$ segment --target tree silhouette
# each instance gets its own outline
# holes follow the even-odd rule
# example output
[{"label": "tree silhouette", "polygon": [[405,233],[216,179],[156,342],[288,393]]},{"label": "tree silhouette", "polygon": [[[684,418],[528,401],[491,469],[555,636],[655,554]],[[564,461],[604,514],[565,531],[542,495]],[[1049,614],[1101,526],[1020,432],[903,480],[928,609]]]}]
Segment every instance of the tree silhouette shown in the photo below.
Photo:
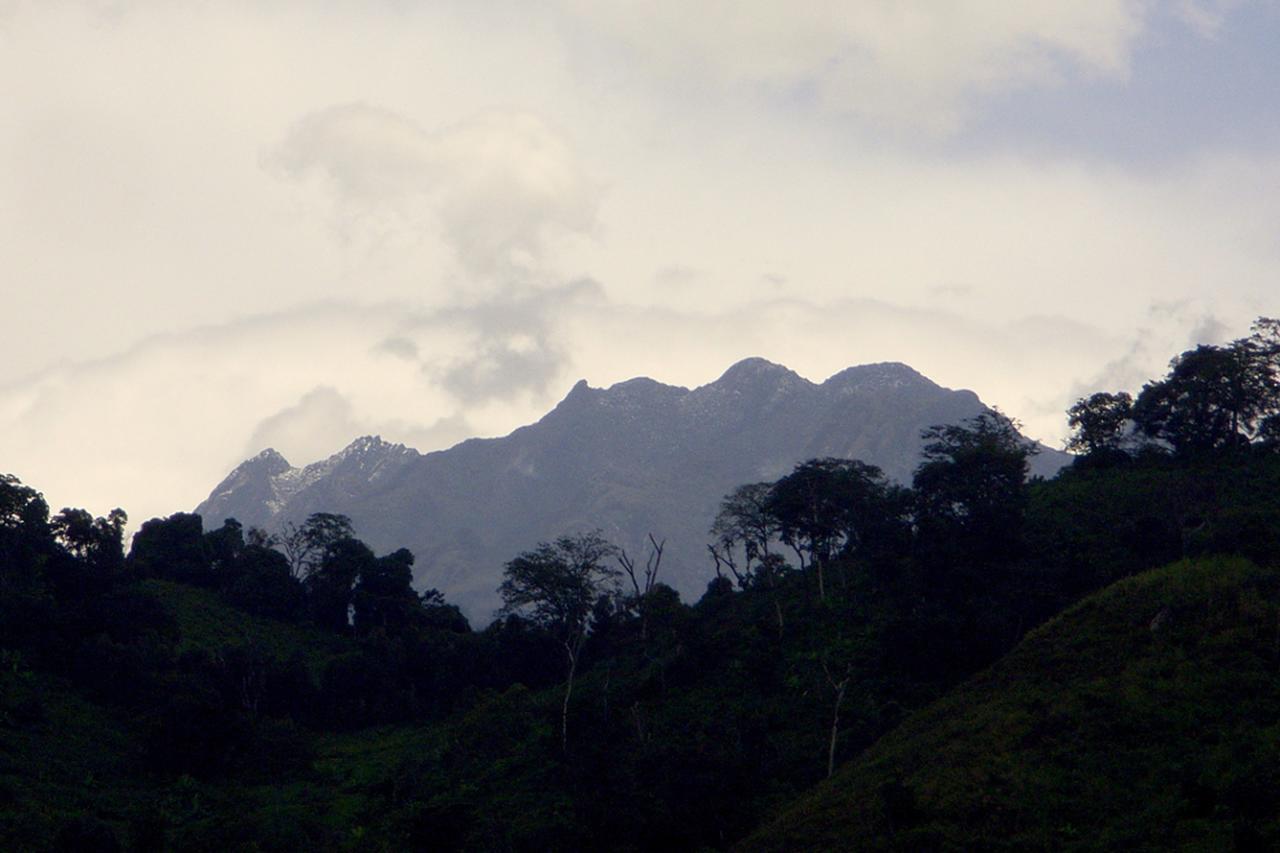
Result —
[{"label": "tree silhouette", "polygon": [[797,553],[802,568],[808,565],[816,569],[820,600],[825,597],[825,566],[841,552],[853,553],[867,547],[886,526],[889,503],[889,484],[879,468],[856,460],[825,458],[809,460],[797,466],[793,472],[776,482],[770,490],[766,508],[776,523],[780,539]]},{"label": "tree silhouette", "polygon": [[1120,450],[1125,434],[1126,425],[1131,424],[1133,413],[1133,397],[1124,391],[1116,393],[1099,392],[1078,400],[1068,411],[1068,422],[1073,432],[1066,445],[1067,451],[1088,455],[1105,454]]},{"label": "tree silhouette", "polygon": [[507,563],[499,591],[504,603],[501,614],[521,614],[554,636],[566,652],[566,680],[561,723],[562,748],[567,749],[568,708],[581,651],[589,632],[591,612],[601,594],[616,593],[616,582],[621,573],[608,562],[616,555],[616,549],[597,532],[573,536],[562,536],[553,543],[540,543],[535,549],[523,553]]},{"label": "tree silhouette", "polygon": [[992,409],[961,424],[932,426],[924,432],[923,461],[914,474],[913,485],[916,495],[916,524],[926,557],[945,562],[989,562],[1012,556],[1018,550],[1027,497],[1026,479],[1029,459],[1036,451],[1034,446],[1019,434],[1016,423],[998,411]]},{"label": "tree silhouette", "polygon": [[310,514],[300,526],[291,522],[285,526],[279,541],[295,578],[304,579],[321,565],[329,548],[340,541],[354,537],[354,528],[350,518],[340,514],[319,512]]}]

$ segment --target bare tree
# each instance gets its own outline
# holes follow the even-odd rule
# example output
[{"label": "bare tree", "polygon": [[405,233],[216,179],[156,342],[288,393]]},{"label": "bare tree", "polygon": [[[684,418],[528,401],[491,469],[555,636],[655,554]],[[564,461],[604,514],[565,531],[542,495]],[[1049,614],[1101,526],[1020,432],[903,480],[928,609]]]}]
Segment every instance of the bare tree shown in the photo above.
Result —
[{"label": "bare tree", "polygon": [[834,671],[824,659],[821,665],[828,684],[834,694],[833,712],[830,733],[827,766],[827,778],[831,777],[834,771],[835,755],[839,728],[840,710],[854,670],[850,664],[846,664],[842,670]]},{"label": "bare tree", "polygon": [[624,549],[617,549],[617,560],[632,584],[633,594],[630,604],[641,619],[641,642],[647,641],[648,629],[648,615],[646,605],[646,599],[656,583],[660,568],[666,540],[657,541],[653,534],[648,533],[650,548],[643,569],[638,569],[637,565]]},{"label": "bare tree", "polygon": [[648,533],[650,548],[643,570],[637,571],[637,565],[624,549],[618,548],[617,559],[623,570],[630,580],[633,588],[633,599],[638,601],[650,592],[656,582],[660,567],[666,540],[658,542],[652,533]]}]

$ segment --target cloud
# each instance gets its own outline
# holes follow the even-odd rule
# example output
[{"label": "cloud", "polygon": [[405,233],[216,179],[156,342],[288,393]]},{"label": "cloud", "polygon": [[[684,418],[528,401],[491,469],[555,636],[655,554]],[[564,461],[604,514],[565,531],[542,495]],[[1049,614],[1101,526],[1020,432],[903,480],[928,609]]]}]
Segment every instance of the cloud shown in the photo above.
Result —
[{"label": "cloud", "polygon": [[1119,352],[1092,372],[1083,372],[1081,381],[1074,384],[1064,396],[1066,400],[1073,401],[1096,391],[1127,391],[1136,395],[1144,384],[1164,376],[1172,358],[1200,344],[1221,344],[1247,333],[1244,318],[1235,323],[1221,319],[1204,303],[1194,300],[1154,301],[1138,325],[1122,338],[1125,342]]},{"label": "cloud", "polygon": [[[971,387],[1052,440],[1070,388],[1124,387],[1154,375],[1195,336],[1241,334],[1252,315],[1276,313],[1280,162],[1249,124],[1211,137],[1169,135],[1166,155],[1136,164],[1098,156],[1067,140],[1049,150],[975,121],[1054,87],[1078,110],[1080,136],[1103,140],[1113,128],[1095,117],[1098,93],[1131,122],[1201,93],[1160,87],[1170,62],[1191,59],[1184,82],[1211,64],[1234,86],[1244,64],[1265,77],[1268,17],[1244,39],[1221,2],[1043,2],[651,3],[642,16],[620,3],[302,3],[0,2],[0,127],[0,255],[5,261],[0,368],[0,460],[58,501],[151,514],[193,506],[256,441],[271,441],[300,465],[367,431],[426,450],[505,431],[541,416],[579,377],[601,385],[643,374],[685,386],[712,380],[735,358],[762,354],[818,379],[853,363],[900,359],[950,387]],[[1270,88],[1239,84],[1240,109],[1274,116]],[[1173,15],[1217,42],[1188,37]],[[1215,149],[1234,133],[1249,145]]]},{"label": "cloud", "polygon": [[397,431],[398,441],[414,448],[428,450],[449,448],[460,442],[480,435],[477,429],[463,414],[453,414],[439,419],[425,426],[408,426]]},{"label": "cloud", "polygon": [[351,401],[331,386],[318,386],[305,394],[297,403],[266,418],[254,428],[242,454],[247,458],[268,447],[287,447],[295,457],[308,461],[321,458],[367,432],[367,424],[357,419]]},{"label": "cloud", "polygon": [[677,86],[696,81],[719,88],[756,90],[781,99],[809,98],[822,110],[850,114],[874,124],[943,133],[959,128],[980,97],[1008,90],[1049,85],[1071,76],[1124,77],[1135,40],[1143,29],[1145,4],[1134,0],[1112,0],[1017,3],[987,0],[935,3],[866,0],[856,3],[829,3],[812,0],[782,4],[770,0],[716,1],[694,4],[665,0],[646,4],[644,15],[619,0],[565,0],[560,4],[585,33],[583,39],[613,38],[634,61]]},{"label": "cloud", "polygon": [[417,218],[429,215],[467,274],[485,279],[523,274],[541,264],[548,243],[565,234],[588,234],[595,223],[599,189],[584,174],[566,140],[541,119],[529,113],[492,111],[430,133],[400,114],[365,103],[338,105],[303,117],[294,124],[282,142],[264,158],[264,164],[279,176],[300,181],[318,176],[330,187],[345,215],[365,222],[387,216],[414,231],[424,226]]},{"label": "cloud", "polygon": [[558,318],[576,305],[600,303],[604,294],[598,284],[587,279],[561,286],[508,294],[482,302],[443,310],[422,321],[422,325],[464,334],[464,338],[454,348],[455,354],[442,362],[424,364],[424,369],[458,400],[465,404],[506,401],[520,395],[533,399],[544,399],[550,384],[563,373],[569,362],[569,354],[558,333]]},{"label": "cloud", "polygon": [[1215,39],[1219,36],[1228,16],[1242,4],[1242,0],[1178,0],[1174,5],[1174,13],[1184,24],[1203,38]]},{"label": "cloud", "polygon": [[377,344],[372,351],[379,353],[383,353],[408,361],[417,361],[419,354],[418,346],[410,339],[397,335],[385,339]]},{"label": "cloud", "polygon": [[[622,304],[604,299],[595,284],[581,284],[527,294],[525,302],[422,311],[395,302],[366,307],[347,302],[159,336],[108,359],[67,365],[0,388],[0,459],[27,482],[45,491],[53,505],[84,505],[99,513],[121,504],[137,520],[192,507],[243,458],[271,445],[299,466],[328,455],[362,434],[376,434],[429,452],[474,436],[501,435],[542,416],[580,377],[599,387],[643,374],[670,384],[693,386],[714,380],[733,360],[764,355],[818,381],[852,364],[891,360],[905,361],[944,386],[968,388],[1025,422],[1031,435],[1053,443],[1064,431],[1063,411],[1073,398],[1064,389],[1113,389],[1120,364],[1139,379],[1156,376],[1190,336],[1205,328],[1205,311],[1196,303],[1152,308],[1141,342],[1068,317],[1045,315],[1012,322],[978,321],[948,310],[918,308],[872,299],[809,301],[794,298],[751,301],[706,311]],[[378,346],[391,338],[411,342],[418,359],[387,358]],[[548,349],[520,350],[520,336],[530,335],[529,317]]]}]

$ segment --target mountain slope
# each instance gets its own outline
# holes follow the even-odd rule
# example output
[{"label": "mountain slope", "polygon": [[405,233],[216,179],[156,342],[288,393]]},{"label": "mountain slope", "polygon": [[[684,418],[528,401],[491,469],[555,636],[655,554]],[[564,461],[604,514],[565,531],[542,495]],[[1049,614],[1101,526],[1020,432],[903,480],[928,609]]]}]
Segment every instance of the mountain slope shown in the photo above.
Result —
[{"label": "mountain slope", "polygon": [[[715,382],[690,390],[639,377],[601,390],[581,382],[543,419],[500,439],[472,439],[445,451],[424,454],[372,438],[361,439],[327,460],[297,470],[271,449],[239,466],[197,509],[209,526],[233,516],[242,523],[272,529],[318,510],[351,516],[361,537],[380,551],[405,546],[418,556],[418,585],[438,587],[476,619],[486,620],[494,607],[503,564],[521,551],[560,534],[602,528],[607,537],[632,551],[642,550],[648,532],[668,541],[662,577],[687,597],[700,595],[712,573],[704,546],[721,497],[739,484],[778,478],[804,459],[822,456],[859,458],[882,467],[891,477],[906,481],[919,458],[921,429],[934,424],[958,422],[985,410],[975,394],[940,387],[905,365],[890,363],[853,367],[817,384],[764,359],[748,359],[733,366]],[[1052,474],[1066,461],[1066,455],[1049,450],[1035,459],[1037,473]]]},{"label": "mountain slope", "polygon": [[843,849],[854,850],[1031,849],[1275,849],[1280,842],[1280,807],[1274,795],[1280,776],[1280,683],[1275,676],[1280,659],[1280,574],[1237,558],[1182,562],[1123,581],[1090,598],[1033,632],[999,664],[907,721],[745,843],[744,850]]}]

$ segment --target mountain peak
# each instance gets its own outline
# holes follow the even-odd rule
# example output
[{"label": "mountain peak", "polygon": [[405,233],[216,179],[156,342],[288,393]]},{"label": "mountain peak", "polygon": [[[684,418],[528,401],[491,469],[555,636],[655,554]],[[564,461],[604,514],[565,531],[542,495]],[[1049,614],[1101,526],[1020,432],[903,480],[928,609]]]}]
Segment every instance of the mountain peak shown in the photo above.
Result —
[{"label": "mountain peak", "polygon": [[273,476],[293,468],[284,456],[273,448],[268,447],[255,456],[245,461],[239,468],[265,469],[266,473]]},{"label": "mountain peak", "polygon": [[667,385],[647,377],[636,377],[610,386],[603,394],[601,402],[606,405],[636,407],[656,407],[679,399],[689,394],[688,389],[678,386]]},{"label": "mountain peak", "polygon": [[761,357],[751,357],[740,360],[731,366],[712,384],[719,386],[740,386],[765,382],[777,383],[795,380],[806,381],[793,371],[786,367]]},{"label": "mountain peak", "polygon": [[551,417],[555,415],[562,415],[567,412],[582,411],[600,393],[600,389],[592,388],[585,378],[577,381],[563,399],[544,417]]},{"label": "mountain peak", "polygon": [[[372,435],[360,438],[329,458],[296,470],[275,452],[261,454],[258,463],[236,470],[199,509],[214,524],[229,516],[271,530],[319,511],[349,515],[367,543],[381,552],[405,546],[420,557],[419,584],[438,587],[476,619],[485,619],[499,604],[500,567],[530,544],[567,531],[601,528],[623,547],[640,548],[651,531],[669,540],[663,576],[684,595],[699,594],[709,581],[705,541],[723,496],[740,484],[781,477],[807,458],[830,456],[859,459],[878,466],[892,479],[906,483],[920,460],[920,433],[932,424],[961,422],[985,410],[975,394],[938,387],[905,365],[892,363],[865,365],[838,372],[821,386],[766,358],[747,358],[728,368],[719,379],[692,390],[641,377],[598,388],[578,380],[550,413],[504,437],[466,442],[452,449],[421,455]],[[1062,456],[1044,453],[1045,464],[1061,464]]]},{"label": "mountain peak", "polygon": [[909,366],[900,362],[881,362],[850,367],[838,372],[827,379],[822,385],[827,388],[871,390],[917,386],[937,386],[933,382]]},{"label": "mountain peak", "polygon": [[380,435],[366,435],[356,439],[336,454],[343,458],[364,456],[373,453],[382,453],[399,449],[404,449],[404,445],[394,444],[384,441]]}]

